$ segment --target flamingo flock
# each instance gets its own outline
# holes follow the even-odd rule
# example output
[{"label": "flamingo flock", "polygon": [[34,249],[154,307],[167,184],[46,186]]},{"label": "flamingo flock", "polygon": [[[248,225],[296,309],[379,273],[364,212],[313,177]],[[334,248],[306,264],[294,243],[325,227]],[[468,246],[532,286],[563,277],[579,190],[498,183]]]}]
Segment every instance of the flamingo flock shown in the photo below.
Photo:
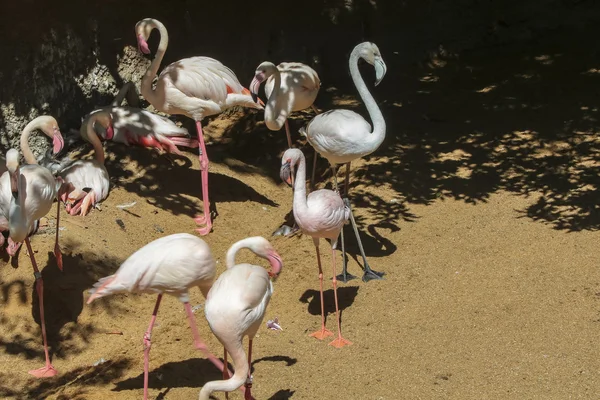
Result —
[{"label": "flamingo flock", "polygon": [[[25,242],[31,259],[39,301],[46,366],[28,372],[39,379],[57,375],[48,353],[44,311],[43,283],[30,242],[44,216],[57,200],[56,234],[54,252],[58,268],[62,270],[62,253],[57,239],[61,204],[69,214],[84,217],[109,196],[110,182],[102,141],[111,141],[128,146],[139,146],[181,155],[180,147],[199,148],[203,213],[194,219],[197,234],[204,237],[213,230],[208,181],[209,160],[202,130],[202,120],[236,105],[262,111],[267,129],[278,131],[285,125],[288,147],[281,156],[280,178],[293,189],[292,208],[297,230],[312,238],[316,253],[321,307],[321,328],[309,335],[319,340],[332,336],[331,346],[341,348],[352,344],[341,332],[337,287],[338,279],[344,282],[355,277],[347,272],[343,228],[348,222],[352,225],[363,260],[363,282],[382,278],[384,274],[369,268],[348,197],[350,163],[377,150],[385,138],[386,126],[384,118],[358,69],[358,60],[362,59],[375,68],[376,87],[385,76],[387,68],[378,47],[372,42],[359,43],[350,54],[349,65],[352,79],[373,123],[373,127],[360,115],[350,110],[338,109],[320,113],[314,104],[321,86],[318,74],[308,65],[296,62],[273,63],[267,60],[259,64],[248,90],[242,85],[232,70],[213,58],[197,56],[170,63],[158,74],[169,41],[166,27],[156,19],[144,18],[134,26],[139,52],[151,54],[147,42],[154,29],[161,35],[153,60],[141,80],[141,94],[158,112],[187,116],[195,121],[197,138],[165,117],[136,106],[120,106],[127,93],[135,104],[139,98],[131,81],[124,86],[111,105],[94,110],[82,119],[80,136],[93,146],[94,158],[74,160],[69,156],[60,161],[53,160],[65,144],[56,120],[50,116],[41,116],[30,122],[22,131],[20,145],[26,165],[20,166],[18,150],[10,149],[0,163],[0,229],[8,238],[7,253],[15,258],[20,244]],[[99,298],[126,292],[157,295],[149,325],[143,336],[144,354],[144,400],[148,398],[151,337],[163,295],[168,293],[183,303],[196,348],[222,372],[223,379],[205,383],[198,397],[206,400],[216,391],[232,392],[240,388],[246,400],[252,399],[252,343],[262,323],[284,261],[266,238],[256,236],[236,241],[226,253],[226,271],[217,276],[217,263],[208,243],[191,233],[178,233],[159,238],[143,246],[123,262],[116,272],[99,280],[90,291],[89,304]],[[322,189],[307,192],[307,167],[304,152],[294,147],[288,118],[291,113],[311,108],[317,115],[298,131],[314,149],[311,189],[318,155],[326,159],[331,167],[334,190]],[[204,313],[209,328],[224,348],[223,360],[216,358],[200,338],[188,291],[197,286],[205,299]],[[324,300],[324,278],[320,249],[320,239],[329,240],[331,247],[332,281],[336,314],[336,334],[326,328]],[[28,144],[29,135],[37,128],[52,140],[52,157],[38,163]],[[236,264],[237,252],[247,249],[269,262],[270,269],[246,263]],[[347,165],[343,195],[338,188],[337,173],[341,164]],[[336,251],[339,242],[342,248],[342,274],[336,274]],[[265,83],[266,103],[258,97],[261,84]],[[243,338],[248,336],[248,353],[243,350]],[[233,360],[233,374],[228,368],[228,355]],[[281,329],[280,324],[269,322],[271,329]],[[0,234],[0,247],[5,245],[5,236]]]}]

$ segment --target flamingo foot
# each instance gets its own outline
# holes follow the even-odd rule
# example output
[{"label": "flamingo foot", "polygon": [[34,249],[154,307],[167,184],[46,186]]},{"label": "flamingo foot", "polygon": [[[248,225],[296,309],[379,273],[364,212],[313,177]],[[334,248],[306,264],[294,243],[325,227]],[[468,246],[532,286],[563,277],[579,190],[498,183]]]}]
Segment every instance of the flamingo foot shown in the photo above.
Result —
[{"label": "flamingo foot", "polygon": [[203,228],[197,228],[196,231],[202,236],[204,236],[211,232],[212,228],[212,226],[210,225]]},{"label": "flamingo foot", "polygon": [[[343,273],[336,276],[336,279],[339,281],[343,281],[341,282],[346,283],[349,281],[357,278],[357,277],[347,272],[344,275]],[[364,276],[363,279],[364,281]]]},{"label": "flamingo foot", "polygon": [[44,367],[37,369],[28,371],[28,373],[32,375],[37,378],[44,378],[56,376],[59,372],[50,364],[49,364]]},{"label": "flamingo foot", "polygon": [[372,280],[383,280],[383,276],[385,275],[385,272],[378,272],[371,269],[367,263],[364,270],[363,279],[362,277],[363,282],[368,282]]},{"label": "flamingo foot", "polygon": [[194,220],[198,225],[202,225],[206,224],[206,226],[201,228],[197,228],[196,230],[199,234],[203,236],[206,235],[211,232],[212,228],[212,222],[210,216],[207,218],[206,214],[204,214],[196,217]]},{"label": "flamingo foot", "polygon": [[321,329],[309,335],[318,339],[321,340],[325,339],[326,337],[333,336],[333,333],[329,330],[327,329],[323,326]]},{"label": "flamingo foot", "polygon": [[344,339],[340,334],[340,336],[328,344],[337,348],[341,348],[345,346],[346,345],[350,345],[353,343],[348,340]]},{"label": "flamingo foot", "polygon": [[96,202],[96,198],[94,190],[90,190],[90,192],[86,194],[86,196],[82,199],[81,206],[80,211],[81,209],[81,216],[83,217],[87,215],[89,211]]},{"label": "flamingo foot", "polygon": [[194,220],[198,225],[202,225],[206,224],[206,216],[204,215],[199,215],[195,217]]},{"label": "flamingo foot", "polygon": [[14,257],[21,246],[23,242],[14,242],[9,236],[8,240],[8,244],[6,248],[6,252],[7,252],[9,256]]}]

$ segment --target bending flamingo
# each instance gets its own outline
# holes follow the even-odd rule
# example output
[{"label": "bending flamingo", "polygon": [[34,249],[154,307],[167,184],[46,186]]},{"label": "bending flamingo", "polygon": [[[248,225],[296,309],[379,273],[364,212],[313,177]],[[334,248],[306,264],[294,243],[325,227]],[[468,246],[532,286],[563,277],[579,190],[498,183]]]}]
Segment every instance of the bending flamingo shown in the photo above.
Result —
[{"label": "bending flamingo", "polygon": [[[30,374],[38,378],[54,376],[58,373],[51,363],[48,350],[45,325],[43,286],[42,276],[38,268],[28,236],[35,222],[48,213],[61,188],[62,183],[60,178],[56,178],[46,169],[38,165],[32,164],[23,167],[19,166],[19,156],[17,150],[11,148],[6,154],[8,172],[10,176],[10,184],[12,195],[10,202],[9,219],[9,238],[16,242],[25,241],[32,263],[39,301],[42,335],[43,339],[46,365],[39,369],[29,371]],[[57,209],[56,238],[54,252],[59,270],[63,269],[61,252],[58,243],[60,205]]]},{"label": "bending flamingo", "polygon": [[147,18],[140,21],[135,25],[139,50],[146,54],[151,53],[146,42],[152,30],[157,28],[160,33],[160,42],[155,56],[141,83],[141,92],[144,98],[149,102],[159,111],[170,114],[179,114],[187,116],[195,120],[200,148],[200,163],[204,214],[195,218],[196,224],[207,226],[196,230],[202,235],[206,235],[211,231],[212,223],[210,212],[208,190],[208,159],[201,125],[201,121],[204,117],[220,113],[226,109],[236,105],[258,109],[264,108],[260,105],[254,102],[249,90],[243,87],[232,70],[213,58],[205,57],[193,57],[180,60],[169,65],[160,73],[155,89],[152,88],[152,83],[157,74],[158,69],[168,46],[168,35],[165,26],[156,19]]},{"label": "bending flamingo", "polygon": [[332,190],[322,189],[314,191],[306,197],[306,166],[304,155],[300,149],[290,148],[283,154],[280,175],[285,182],[291,186],[294,167],[298,167],[294,178],[293,211],[295,220],[302,232],[312,237],[315,247],[319,272],[321,309],[322,313],[322,325],[320,330],[310,335],[321,340],[333,334],[325,326],[325,320],[323,290],[323,275],[319,247],[319,242],[321,238],[330,240],[332,249],[333,286],[338,330],[338,337],[329,344],[339,348],[352,343],[342,337],[341,331],[337,292],[337,281],[335,271],[335,252],[337,241],[343,226],[348,220],[350,211],[340,196]]},{"label": "bending flamingo", "polygon": [[[52,154],[57,155],[63,148],[64,144],[64,140],[57,123],[56,119],[51,116],[43,116],[39,116],[28,123],[21,133],[20,140],[20,144],[26,163],[30,165],[40,165],[29,147],[29,137],[34,130],[39,129],[53,141]],[[8,230],[9,226],[8,221],[9,212],[12,195],[9,174],[1,176],[0,199],[0,232]],[[11,256],[15,256],[22,243],[13,241],[9,235],[8,242],[7,253]],[[35,220],[30,228],[29,236],[37,231],[39,224],[39,220]],[[4,242],[4,236],[0,234],[0,247]]]},{"label": "bending flamingo", "polygon": [[[212,331],[225,348],[224,355],[224,363],[227,364],[227,353],[231,354],[235,369],[234,375],[230,378],[224,369],[224,380],[207,382],[200,391],[199,400],[208,400],[213,391],[224,391],[229,392],[238,389],[246,382],[245,400],[252,400],[251,391],[252,380],[251,373],[252,347],[253,339],[261,324],[267,307],[273,292],[273,286],[270,278],[277,279],[283,265],[281,258],[268,241],[262,237],[251,237],[239,241],[230,247],[227,253],[227,270],[221,274],[208,293],[205,306],[205,316]],[[272,269],[268,272],[262,267],[250,264],[235,264],[235,257],[238,251],[243,248],[247,248],[259,256],[269,260]],[[243,336],[249,336],[248,353],[247,359],[243,347]]]},{"label": "bending flamingo", "polygon": [[318,94],[321,84],[318,74],[308,65],[296,62],[287,62],[281,63],[277,66],[271,62],[265,61],[257,67],[254,78],[249,86],[252,96],[256,101],[260,85],[266,81],[265,93],[268,98],[264,108],[264,119],[266,127],[273,131],[278,131],[285,124],[288,147],[292,147],[291,136],[287,119],[291,112],[303,110],[310,107],[318,114],[319,112],[313,104]]},{"label": "bending flamingo", "polygon": [[108,196],[110,186],[109,175],[104,164],[104,151],[101,143],[93,128],[95,122],[97,121],[104,126],[108,126],[109,120],[107,116],[101,113],[97,113],[89,116],[82,128],[82,136],[91,143],[94,149],[95,160],[77,160],[58,173],[63,180],[65,184],[60,194],[61,200],[65,203],[67,212],[73,215],[79,214],[82,216],[86,216],[90,209],[103,200]]},{"label": "bending flamingo", "polygon": [[151,345],[151,334],[163,294],[169,294],[178,298],[184,305],[190,324],[196,348],[201,350],[213,364],[223,372],[224,367],[223,363],[209,352],[204,342],[200,339],[190,301],[188,290],[194,286],[198,286],[202,294],[206,298],[216,275],[216,262],[208,245],[201,239],[193,235],[185,233],[179,233],[160,238],[149,243],[131,255],[114,274],[101,279],[94,285],[95,289],[90,290],[91,295],[87,302],[88,304],[98,298],[114,294],[126,292],[147,293],[158,294],[150,324],[143,337],[144,349],[144,400],[148,397],[149,356]]},{"label": "bending flamingo", "polygon": [[[349,187],[349,174],[351,161],[361,158],[377,150],[385,138],[386,126],[383,116],[373,97],[366,86],[358,68],[358,62],[360,57],[375,67],[376,76],[375,87],[379,84],[385,75],[387,69],[377,45],[370,42],[363,42],[354,48],[349,59],[349,67],[353,81],[369,113],[374,125],[373,131],[368,122],[361,116],[353,111],[342,109],[332,110],[316,116],[304,127],[299,131],[319,154],[328,160],[331,166],[336,190],[337,190],[337,165],[346,163],[346,171],[344,191],[344,197],[347,198]],[[363,281],[367,282],[372,279],[381,279],[384,274],[371,269],[367,261],[354,218],[351,211],[350,218],[363,260],[364,266]],[[347,262],[345,254],[344,237],[342,230],[341,236],[343,260],[343,272],[337,277],[344,282],[355,277],[347,272]]]}]

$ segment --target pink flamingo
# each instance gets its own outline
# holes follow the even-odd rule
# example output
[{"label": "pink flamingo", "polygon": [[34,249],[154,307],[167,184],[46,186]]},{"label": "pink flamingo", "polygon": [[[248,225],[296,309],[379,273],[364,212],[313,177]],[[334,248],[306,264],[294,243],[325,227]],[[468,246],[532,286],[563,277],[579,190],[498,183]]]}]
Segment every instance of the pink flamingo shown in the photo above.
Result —
[{"label": "pink flamingo", "polygon": [[273,131],[279,131],[284,124],[288,142],[288,148],[293,147],[287,118],[291,112],[304,110],[310,107],[318,114],[319,112],[313,104],[318,94],[321,84],[319,77],[315,70],[306,64],[295,62],[284,62],[276,66],[272,62],[264,61],[256,69],[255,76],[250,85],[251,94],[256,100],[261,83],[266,81],[265,88],[265,93],[268,99],[264,108],[264,120],[267,128]]},{"label": "pink flamingo", "polygon": [[83,137],[91,143],[94,149],[95,156],[95,160],[78,160],[72,163],[59,172],[59,176],[64,180],[64,185],[60,195],[61,200],[65,203],[67,212],[72,215],[77,215],[86,216],[90,209],[103,200],[108,196],[110,186],[109,175],[104,164],[105,157],[103,148],[101,143],[93,128],[95,122],[97,121],[104,126],[107,127],[110,121],[108,116],[103,113],[96,113],[87,118],[81,128],[81,133]]},{"label": "pink flamingo", "polygon": [[335,271],[335,252],[337,241],[344,224],[348,221],[350,211],[338,193],[327,189],[315,190],[306,197],[306,168],[304,155],[300,149],[290,148],[282,155],[282,166],[280,170],[280,177],[291,186],[294,167],[298,165],[293,190],[293,214],[296,222],[302,232],[312,237],[316,251],[319,272],[322,319],[322,328],[310,335],[320,340],[334,334],[325,327],[325,320],[323,290],[323,275],[319,247],[319,242],[321,238],[330,240],[332,249],[333,284],[338,332],[338,337],[329,344],[339,348],[352,343],[343,338],[341,333],[337,291],[337,281]]},{"label": "pink flamingo", "polygon": [[[368,122],[360,115],[350,110],[341,109],[333,110],[316,116],[304,127],[300,129],[300,133],[305,136],[316,152],[328,160],[331,166],[336,190],[337,186],[336,176],[338,164],[346,164],[345,193],[344,197],[347,198],[349,182],[350,162],[370,154],[379,148],[385,138],[386,124],[382,113],[361,76],[358,66],[359,58],[363,59],[375,67],[376,76],[375,87],[379,84],[385,75],[387,69],[377,45],[370,42],[364,42],[354,47],[349,59],[349,66],[352,78],[374,124],[373,130]],[[350,210],[350,218],[363,260],[364,266],[363,281],[367,282],[373,279],[382,279],[383,273],[372,270],[368,264],[353,215]],[[337,277],[344,282],[355,277],[347,272],[347,265],[344,244],[343,230],[341,236],[343,260],[343,272]]]},{"label": "pink flamingo", "polygon": [[[64,141],[55,118],[43,115],[45,116],[39,116],[28,123],[23,130],[20,137],[20,144],[26,163],[30,165],[40,165],[29,147],[29,137],[34,130],[39,129],[52,140],[53,144],[52,152],[54,155],[58,153],[63,149]],[[9,173],[2,176],[0,184],[0,231],[4,231],[8,230],[8,218],[11,198],[12,198]],[[22,243],[20,242],[15,243],[9,236],[8,241],[7,253],[11,256],[15,255]],[[35,220],[30,229],[29,236],[33,234],[38,229],[39,221]],[[0,234],[0,246],[4,245],[4,236]],[[6,160],[4,162],[4,167],[6,167]]]},{"label": "pink flamingo", "polygon": [[143,337],[144,349],[144,400],[148,397],[149,356],[151,345],[151,333],[156,319],[159,306],[164,293],[177,297],[184,305],[188,317],[196,348],[201,350],[213,364],[223,372],[224,364],[209,352],[204,342],[200,339],[190,301],[188,290],[194,286],[198,286],[202,294],[206,298],[216,275],[216,262],[208,245],[201,239],[188,233],[179,233],[160,238],[149,243],[131,255],[114,274],[101,279],[94,285],[95,289],[90,290],[91,295],[88,300],[88,304],[98,298],[118,293],[129,292],[158,294],[150,324]]},{"label": "pink flamingo", "polygon": [[[12,195],[10,202],[9,219],[9,237],[15,242],[25,241],[31,260],[36,281],[36,288],[39,300],[40,314],[46,365],[39,369],[29,371],[30,374],[38,378],[54,376],[58,373],[51,363],[48,350],[45,325],[43,287],[42,276],[37,266],[34,255],[28,236],[34,223],[49,212],[53,202],[57,197],[62,184],[61,178],[55,178],[50,171],[38,165],[32,164],[23,167],[19,166],[19,156],[17,150],[11,148],[6,154],[8,172],[10,176],[10,184]],[[54,252],[59,270],[63,269],[61,252],[58,243],[59,221],[60,207],[57,208],[56,238]]]},{"label": "pink flamingo", "polygon": [[[253,339],[261,324],[267,307],[273,292],[273,286],[270,278],[276,279],[280,273],[283,263],[279,255],[265,238],[257,236],[244,239],[231,246],[227,253],[226,262],[227,270],[220,275],[208,293],[205,306],[205,316],[212,331],[225,348],[224,355],[224,363],[227,364],[227,353],[229,352],[233,359],[235,372],[230,379],[224,368],[224,380],[207,382],[200,391],[199,400],[208,400],[211,393],[218,390],[228,392],[238,389],[246,382],[245,400],[253,399],[251,393],[252,378],[251,373],[252,347]],[[243,248],[247,248],[259,256],[269,260],[271,265],[271,269],[268,273],[263,267],[245,263],[235,265],[235,257],[238,251]],[[249,336],[248,354],[247,360],[243,347],[243,336]]]},{"label": "pink flamingo", "polygon": [[187,116],[195,120],[200,148],[200,163],[204,214],[195,218],[195,222],[200,225],[207,224],[204,228],[196,229],[202,235],[206,235],[211,231],[212,223],[210,212],[208,193],[208,159],[201,125],[201,121],[204,117],[220,113],[226,109],[236,105],[258,109],[264,109],[261,105],[254,102],[249,90],[243,87],[233,71],[215,59],[207,57],[193,57],[180,60],[165,67],[159,76],[155,89],[152,88],[152,83],[157,74],[158,69],[168,46],[168,35],[165,26],[156,19],[147,18],[139,21],[136,25],[136,31],[139,50],[146,54],[151,53],[146,42],[152,30],[157,28],[160,33],[160,42],[155,56],[141,83],[141,92],[144,98],[151,103],[156,110],[170,114],[179,114]]}]

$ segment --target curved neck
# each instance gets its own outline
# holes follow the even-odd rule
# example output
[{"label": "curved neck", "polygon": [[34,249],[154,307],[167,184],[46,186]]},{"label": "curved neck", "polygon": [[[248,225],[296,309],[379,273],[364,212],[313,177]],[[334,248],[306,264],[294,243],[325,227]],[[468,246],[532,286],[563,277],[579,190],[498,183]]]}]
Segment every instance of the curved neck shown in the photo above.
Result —
[{"label": "curved neck", "polygon": [[289,112],[282,107],[282,102],[279,98],[281,91],[281,74],[278,68],[275,65],[272,73],[273,79],[273,89],[267,101],[264,111],[264,120],[270,130],[279,130],[284,124],[289,114]]},{"label": "curved neck", "polygon": [[27,124],[21,134],[20,141],[21,150],[23,154],[27,164],[38,164],[38,163],[34,155],[29,146],[29,137],[33,130],[40,129],[41,122],[38,117]]},{"label": "curved neck", "polygon": [[159,31],[160,35],[160,42],[154,58],[151,64],[142,79],[141,86],[142,95],[146,98],[146,100],[152,104],[156,104],[156,94],[152,87],[153,80],[156,76],[161,63],[168,46],[168,33],[165,26],[159,20],[152,20],[151,26]]},{"label": "curved neck", "polygon": [[24,211],[24,205],[26,196],[25,179],[19,171],[17,171],[17,198],[13,195],[11,196],[8,220],[9,220],[9,235],[12,240],[16,242],[22,242],[26,238],[28,231],[28,220],[27,215]]},{"label": "curved neck", "polygon": [[358,67],[359,55],[359,51],[356,50],[351,53],[349,61],[349,65],[351,76],[360,96],[366,107],[373,124],[373,130],[368,139],[369,142],[373,142],[377,147],[382,143],[385,137],[386,129],[385,121],[381,112],[377,104],[365,83],[361,75]]},{"label": "curved neck", "polygon": [[223,391],[230,392],[235,390],[245,383],[247,377],[249,372],[249,366],[246,359],[246,355],[242,347],[242,342],[234,344],[235,348],[226,348],[226,349],[232,357],[232,360],[234,364],[234,374],[230,379],[207,382],[202,388],[199,395],[199,400],[208,400],[211,393],[215,391]]},{"label": "curved neck", "polygon": [[98,112],[92,116],[88,119],[86,128],[87,134],[88,139],[93,146],[95,158],[99,163],[104,164],[105,156],[103,147],[94,129],[94,123],[102,113]]},{"label": "curved neck", "polygon": [[254,238],[247,238],[239,241],[235,243],[231,246],[227,252],[226,257],[226,267],[229,269],[235,266],[235,258],[238,251],[244,248],[250,248],[251,245]]},{"label": "curved neck", "polygon": [[297,171],[295,175],[294,182],[293,207],[293,211],[295,219],[298,220],[297,214],[301,215],[305,214],[308,208],[307,204],[306,193],[306,163],[305,158],[303,153],[301,155],[293,167],[297,166]]}]

